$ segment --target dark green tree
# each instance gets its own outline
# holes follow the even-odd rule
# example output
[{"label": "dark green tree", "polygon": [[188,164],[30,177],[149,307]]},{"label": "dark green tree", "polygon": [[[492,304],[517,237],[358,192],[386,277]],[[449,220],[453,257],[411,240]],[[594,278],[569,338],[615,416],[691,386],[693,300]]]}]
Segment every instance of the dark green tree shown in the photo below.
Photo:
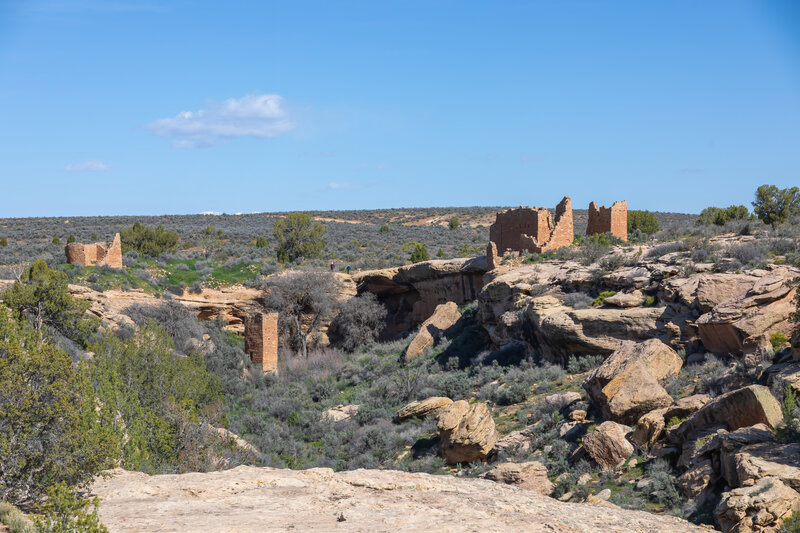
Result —
[{"label": "dark green tree", "polygon": [[222,230],[209,225],[198,235],[197,239],[198,245],[204,249],[206,258],[213,257],[219,250],[222,246],[223,241],[222,236]]},{"label": "dark green tree", "polygon": [[256,248],[267,248],[268,246],[268,242],[266,238],[262,236],[256,239],[254,244]]},{"label": "dark green tree", "polygon": [[710,207],[706,208],[701,212],[696,221],[697,225],[714,225],[723,226],[730,221],[741,220],[746,220],[751,217],[748,209],[742,205],[733,205],[726,208]]},{"label": "dark green tree", "polygon": [[459,225],[460,224],[460,220],[456,217],[454,216],[449,219],[448,224],[449,229],[452,230],[456,229]]},{"label": "dark green tree", "polygon": [[76,238],[75,238],[74,234],[70,234],[67,239],[67,244],[76,242]]},{"label": "dark green tree", "polygon": [[140,254],[156,257],[163,253],[175,251],[180,237],[176,232],[170,230],[166,230],[161,226],[154,228],[147,227],[136,221],[131,228],[127,228],[120,231],[123,254],[133,249]]},{"label": "dark green tree", "polygon": [[101,469],[109,466],[118,449],[112,436],[100,426],[95,409],[95,400],[88,382],[77,373],[70,357],[62,351],[46,343],[41,333],[10,316],[6,309],[0,304],[0,429],[0,499],[25,506],[41,501],[48,487],[60,482],[75,486],[86,483]]},{"label": "dark green tree", "polygon": [[412,252],[411,251],[410,260],[412,263],[416,263],[430,260],[429,254],[424,244],[420,243],[416,243]]},{"label": "dark green tree", "polygon": [[628,234],[638,230],[644,234],[651,235],[659,230],[659,224],[654,214],[646,210],[628,210],[627,226]]},{"label": "dark green tree", "polygon": [[327,233],[327,228],[321,223],[317,221],[309,214],[296,212],[288,214],[285,218],[276,221],[273,228],[273,234],[278,242],[277,259],[281,262],[294,261],[299,258],[310,259],[320,257],[325,246],[325,242],[322,237]]},{"label": "dark green tree", "polygon": [[390,232],[390,228],[389,228],[388,224],[385,223],[381,225],[379,229],[379,233],[386,233]]},{"label": "dark green tree", "polygon": [[14,285],[3,294],[3,300],[17,318],[27,318],[38,332],[45,325],[52,327],[63,335],[74,340],[85,342],[98,326],[98,321],[85,315],[86,310],[90,307],[90,303],[72,297],[68,289],[68,278],[64,272],[50,269],[44,260],[37,260],[25,271]]},{"label": "dark green tree", "polygon": [[60,239],[57,235],[53,237],[52,242],[52,243],[56,245],[60,245],[61,244],[61,240]]},{"label": "dark green tree", "polygon": [[8,239],[4,237],[2,238],[0,238],[0,246],[6,247],[7,245],[8,247]]},{"label": "dark green tree", "polygon": [[765,185],[759,186],[755,194],[756,198],[752,203],[754,207],[754,212],[759,219],[775,228],[779,224],[785,222],[789,217],[796,214],[800,214],[800,189],[793,187],[784,189],[780,189],[773,185]]}]

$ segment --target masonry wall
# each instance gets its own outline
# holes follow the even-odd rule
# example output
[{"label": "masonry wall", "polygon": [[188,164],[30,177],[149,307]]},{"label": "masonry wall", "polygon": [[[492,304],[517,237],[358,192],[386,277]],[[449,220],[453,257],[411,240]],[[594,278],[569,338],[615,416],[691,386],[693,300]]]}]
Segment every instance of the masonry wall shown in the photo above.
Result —
[{"label": "masonry wall", "polygon": [[110,267],[119,269],[123,268],[121,248],[121,240],[118,232],[110,244],[105,242],[87,244],[73,243],[68,244],[65,248],[66,259],[69,264],[76,264],[82,266],[100,266],[105,265]]},{"label": "masonry wall", "polygon": [[523,207],[502,212],[497,214],[495,223],[490,227],[490,241],[495,243],[499,255],[511,251],[540,253],[571,245],[574,239],[574,228],[571,201],[570,197],[564,197],[557,207],[554,222],[547,208],[527,208]]},{"label": "masonry wall", "polygon": [[495,222],[490,228],[490,240],[495,243],[499,254],[503,254],[509,251],[518,251],[529,250],[531,245],[531,239],[537,243],[541,242],[550,232],[551,227],[549,210],[542,208],[533,208],[521,207],[517,209],[512,209],[497,213]]},{"label": "masonry wall", "polygon": [[627,201],[616,201],[611,207],[597,206],[596,202],[591,202],[589,207],[588,220],[586,235],[610,232],[614,236],[624,241],[627,241]]},{"label": "masonry wall", "polygon": [[270,372],[277,373],[278,369],[278,313],[256,313],[247,317],[244,322],[245,326],[244,336],[245,340],[245,353],[250,357],[253,364],[261,365],[264,373]]}]

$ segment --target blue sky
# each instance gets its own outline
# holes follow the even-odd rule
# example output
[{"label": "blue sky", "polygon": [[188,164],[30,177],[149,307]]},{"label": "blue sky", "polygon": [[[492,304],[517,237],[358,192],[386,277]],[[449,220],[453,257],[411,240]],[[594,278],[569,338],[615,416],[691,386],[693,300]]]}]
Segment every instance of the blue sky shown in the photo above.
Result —
[{"label": "blue sky", "polygon": [[708,205],[750,204],[756,186],[769,182],[784,187],[800,184],[800,2],[722,0],[653,2],[631,1],[432,1],[150,2],[134,0],[0,1],[0,217],[142,214],[487,205],[554,205],[567,193],[577,208],[626,198],[631,209],[696,212]]}]

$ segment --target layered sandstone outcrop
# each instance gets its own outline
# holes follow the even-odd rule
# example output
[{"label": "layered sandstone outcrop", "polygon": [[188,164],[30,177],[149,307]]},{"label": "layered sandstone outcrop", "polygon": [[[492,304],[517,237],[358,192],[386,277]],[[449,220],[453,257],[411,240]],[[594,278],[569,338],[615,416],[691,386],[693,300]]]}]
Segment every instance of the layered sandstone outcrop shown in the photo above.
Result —
[{"label": "layered sandstone outcrop", "polygon": [[67,244],[65,248],[65,252],[67,263],[83,266],[106,266],[119,269],[123,268],[122,258],[121,241],[120,234],[116,233],[113,239],[110,243],[106,242],[101,242],[89,244],[71,243]]},{"label": "layered sandstone outcrop", "polygon": [[654,531],[661,533],[694,533],[708,530],[671,516],[595,505],[563,503],[535,492],[481,479],[470,479],[386,470],[363,470],[336,472],[327,468],[296,470],[243,466],[220,472],[161,475],[154,476],[117,469],[95,480],[91,491],[100,498],[99,515],[111,533],[201,531],[206,533],[288,531],[408,532],[430,530],[500,532],[516,531],[536,533],[596,532],[619,533]]},{"label": "layered sandstone outcrop", "polygon": [[405,266],[356,273],[352,278],[357,286],[358,293],[372,292],[387,309],[386,326],[382,333],[382,339],[395,339],[414,329],[431,316],[438,305],[453,301],[458,307],[474,300],[483,286],[483,276],[487,271],[486,256],[478,257],[427,261]]}]

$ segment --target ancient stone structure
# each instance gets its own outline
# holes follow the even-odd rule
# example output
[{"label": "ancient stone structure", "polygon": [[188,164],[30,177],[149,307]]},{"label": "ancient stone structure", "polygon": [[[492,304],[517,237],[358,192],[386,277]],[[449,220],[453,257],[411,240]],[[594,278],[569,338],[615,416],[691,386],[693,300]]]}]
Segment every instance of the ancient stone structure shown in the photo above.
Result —
[{"label": "ancient stone structure", "polygon": [[610,233],[623,241],[627,241],[627,201],[616,201],[611,207],[597,206],[596,202],[591,202],[589,206],[588,221],[586,235],[602,233]]},{"label": "ancient stone structure", "polygon": [[501,212],[496,215],[496,221],[490,228],[490,240],[495,243],[498,251],[501,255],[507,252],[524,252],[541,253],[570,245],[574,239],[573,216],[570,197],[564,197],[557,207],[554,221],[548,209],[544,208],[532,208],[522,207]]},{"label": "ancient stone structure", "polygon": [[277,354],[278,342],[278,313],[255,313],[245,318],[245,330],[244,334],[245,344],[245,353],[250,357],[253,364],[261,365],[264,373],[270,372],[277,373],[278,369],[278,358]]},{"label": "ancient stone structure", "polygon": [[106,266],[119,269],[123,268],[120,233],[116,233],[111,243],[101,242],[89,244],[71,243],[65,247],[65,255],[69,264],[76,264],[82,266]]},{"label": "ancient stone structure", "polygon": [[487,264],[487,271],[494,270],[499,264],[499,260],[497,248],[496,244],[494,242],[490,241],[487,246],[486,256]]}]

